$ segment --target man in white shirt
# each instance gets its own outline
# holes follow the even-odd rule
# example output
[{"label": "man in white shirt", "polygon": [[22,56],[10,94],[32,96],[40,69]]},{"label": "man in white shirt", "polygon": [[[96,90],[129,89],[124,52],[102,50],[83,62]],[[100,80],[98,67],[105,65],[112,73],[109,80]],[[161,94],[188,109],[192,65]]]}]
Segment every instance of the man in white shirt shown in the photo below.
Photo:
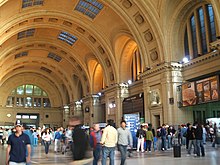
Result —
[{"label": "man in white shirt", "polygon": [[106,160],[109,155],[110,161],[110,165],[114,165],[114,161],[115,151],[116,144],[118,140],[118,136],[117,131],[113,126],[114,124],[113,120],[108,120],[108,124],[106,128],[104,129],[101,140],[100,144],[102,144],[103,145],[102,150],[102,165],[106,165]]}]

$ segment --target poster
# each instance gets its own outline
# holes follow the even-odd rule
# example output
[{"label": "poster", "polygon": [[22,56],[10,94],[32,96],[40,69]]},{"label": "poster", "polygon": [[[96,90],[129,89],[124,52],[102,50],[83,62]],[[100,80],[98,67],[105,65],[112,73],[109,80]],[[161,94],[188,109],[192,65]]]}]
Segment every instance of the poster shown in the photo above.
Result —
[{"label": "poster", "polygon": [[219,99],[218,88],[218,82],[217,78],[215,78],[210,81],[211,83],[211,99],[214,100],[218,100]]},{"label": "poster", "polygon": [[211,77],[197,81],[196,82],[196,87],[198,104],[203,103],[209,102],[212,101],[219,100],[218,85],[218,76],[215,76]]},{"label": "poster", "polygon": [[187,106],[194,105],[196,104],[196,100],[197,96],[196,98],[195,87],[195,83],[193,82],[188,82],[190,83],[186,83],[182,85],[182,102],[183,106]]},{"label": "poster", "polygon": [[137,142],[136,133],[137,131],[140,127],[140,118],[139,113],[135,113],[133,114],[124,114],[124,120],[125,120],[127,124],[127,128],[130,129],[133,139],[133,148],[136,148],[137,146]]}]

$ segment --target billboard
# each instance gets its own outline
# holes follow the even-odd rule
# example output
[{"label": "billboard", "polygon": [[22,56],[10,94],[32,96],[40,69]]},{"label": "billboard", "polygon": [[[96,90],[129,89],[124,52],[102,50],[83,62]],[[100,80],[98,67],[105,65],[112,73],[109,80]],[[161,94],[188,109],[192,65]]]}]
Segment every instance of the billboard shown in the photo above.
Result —
[{"label": "billboard", "polygon": [[212,77],[211,77],[197,81],[196,82],[196,88],[197,100],[198,104],[203,103],[214,101],[220,100],[219,99],[219,89],[218,76],[214,76]]},{"label": "billboard", "polygon": [[[180,90],[182,94],[179,98],[182,98],[182,104],[179,105],[185,106],[189,106],[199,104],[216,101],[219,101],[219,88],[220,90],[219,81],[219,76],[217,75],[215,76],[214,76],[196,81],[192,82],[185,83],[178,87],[179,88],[176,88]],[[179,101],[179,103],[181,103],[180,100]],[[178,94],[178,90],[177,91]]]},{"label": "billboard", "polygon": [[195,88],[195,84],[194,82],[190,82],[188,83],[182,84],[182,105],[185,106],[195,105],[196,104],[196,100],[197,96],[196,98]]}]

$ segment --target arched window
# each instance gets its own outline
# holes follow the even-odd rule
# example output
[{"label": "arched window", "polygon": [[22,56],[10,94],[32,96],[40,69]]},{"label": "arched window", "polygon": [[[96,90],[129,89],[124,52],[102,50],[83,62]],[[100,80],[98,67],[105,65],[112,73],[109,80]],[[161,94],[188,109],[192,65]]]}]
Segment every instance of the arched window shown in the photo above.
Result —
[{"label": "arched window", "polygon": [[184,45],[185,55],[186,57],[191,59],[196,58],[200,56],[209,52],[210,51],[209,47],[209,43],[210,43],[216,40],[216,30],[214,12],[211,4],[205,4],[195,9],[187,22],[187,24],[184,37]]},{"label": "arched window", "polygon": [[141,59],[140,53],[138,49],[136,49],[133,54],[131,66],[131,70],[132,76],[131,74],[132,80],[132,81],[136,81],[139,80],[139,76],[141,72],[142,74],[143,70],[143,65]]},{"label": "arched window", "polygon": [[13,89],[9,96],[8,97],[6,105],[6,107],[21,107],[30,108],[28,107],[38,108],[42,107],[46,108],[51,107],[49,98],[48,97],[47,93],[37,86],[29,84],[25,84],[25,85],[18,86],[17,88]]}]

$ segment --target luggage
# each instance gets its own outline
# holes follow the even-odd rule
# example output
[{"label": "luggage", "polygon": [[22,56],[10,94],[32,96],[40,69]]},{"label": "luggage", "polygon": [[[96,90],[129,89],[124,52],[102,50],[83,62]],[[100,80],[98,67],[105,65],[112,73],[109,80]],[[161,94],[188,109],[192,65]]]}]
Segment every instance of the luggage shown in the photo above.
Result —
[{"label": "luggage", "polygon": [[181,157],[181,145],[177,144],[174,144],[173,147],[173,151],[174,157]]}]

